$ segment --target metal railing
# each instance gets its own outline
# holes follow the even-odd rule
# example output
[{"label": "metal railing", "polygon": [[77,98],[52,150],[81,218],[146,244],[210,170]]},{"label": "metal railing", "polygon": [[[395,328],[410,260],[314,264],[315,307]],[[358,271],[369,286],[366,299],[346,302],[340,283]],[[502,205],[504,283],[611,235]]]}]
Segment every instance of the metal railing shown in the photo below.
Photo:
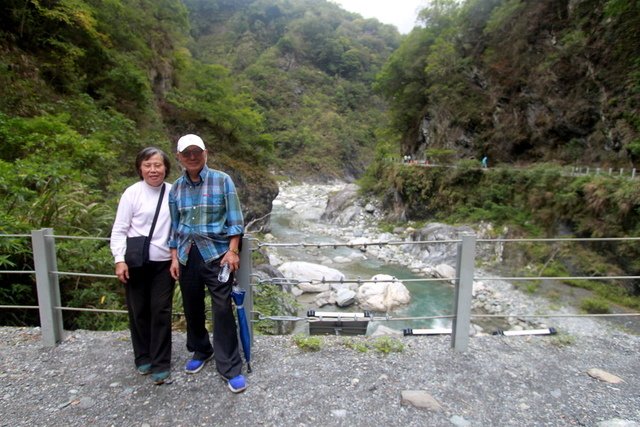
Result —
[{"label": "metal railing", "polygon": [[[636,179],[638,176],[636,168],[621,168],[605,167],[577,166],[563,166],[564,174],[571,176],[605,176],[630,179]],[[397,157],[391,157],[386,159],[388,163],[399,163],[408,166],[422,166],[436,168],[457,168],[457,164],[439,163],[422,158],[418,158],[407,160]],[[500,164],[499,167],[507,167],[511,169],[529,169],[525,166]],[[480,165],[480,160],[478,160],[478,165],[476,169],[488,169]],[[494,165],[492,169],[496,167]]]},{"label": "metal railing", "polygon": [[[247,291],[244,303],[245,310],[253,316],[260,314],[253,310],[252,273],[252,252],[262,247],[333,247],[366,248],[370,246],[403,245],[456,244],[456,276],[452,278],[429,278],[428,281],[444,281],[453,282],[455,288],[452,314],[448,315],[417,317],[392,318],[389,314],[371,318],[378,320],[452,319],[451,344],[456,351],[463,351],[467,349],[472,318],[495,317],[533,317],[537,318],[550,317],[581,317],[588,316],[579,314],[565,315],[555,314],[551,315],[539,314],[532,315],[527,313],[498,315],[471,313],[473,283],[477,280],[529,281],[578,279],[585,280],[640,280],[640,276],[515,277],[491,276],[475,276],[476,243],[533,242],[633,241],[638,241],[640,238],[542,238],[520,239],[477,239],[473,233],[462,233],[458,240],[406,241],[377,241],[365,243],[262,243],[250,236],[244,236],[242,244],[243,249],[240,254],[241,267],[237,273],[237,280],[240,287]],[[126,313],[126,310],[111,310],[76,307],[62,307],[60,297],[59,276],[76,276],[117,279],[115,275],[80,272],[58,272],[55,240],[67,238],[86,238],[88,237],[55,236],[51,227],[33,231],[30,235],[33,249],[34,270],[12,270],[0,271],[0,274],[35,274],[37,286],[38,306],[0,306],[2,308],[39,309],[42,337],[45,346],[54,346],[63,339],[63,323],[62,312],[68,310],[113,313]],[[269,316],[264,318],[278,321],[314,321],[309,319],[290,316]],[[271,278],[256,284],[269,283],[279,285],[292,283],[291,279]],[[323,278],[321,282],[359,283],[370,282],[373,280],[350,280],[330,281]],[[640,316],[639,312],[611,315],[587,315],[591,317],[606,316]],[[400,282],[415,281],[424,281],[428,279],[393,279]],[[5,234],[0,237],[29,237],[29,235]],[[303,281],[314,282],[310,279]]]}]

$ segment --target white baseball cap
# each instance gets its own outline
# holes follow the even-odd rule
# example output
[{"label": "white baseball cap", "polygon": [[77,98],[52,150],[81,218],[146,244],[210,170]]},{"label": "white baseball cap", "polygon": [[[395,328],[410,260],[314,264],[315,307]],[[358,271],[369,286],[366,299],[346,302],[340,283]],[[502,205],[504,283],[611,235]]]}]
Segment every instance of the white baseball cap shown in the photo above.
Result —
[{"label": "white baseball cap", "polygon": [[188,147],[193,145],[198,147],[204,150],[206,149],[203,140],[198,136],[194,134],[188,134],[183,136],[178,140],[177,147],[177,152],[182,152]]}]

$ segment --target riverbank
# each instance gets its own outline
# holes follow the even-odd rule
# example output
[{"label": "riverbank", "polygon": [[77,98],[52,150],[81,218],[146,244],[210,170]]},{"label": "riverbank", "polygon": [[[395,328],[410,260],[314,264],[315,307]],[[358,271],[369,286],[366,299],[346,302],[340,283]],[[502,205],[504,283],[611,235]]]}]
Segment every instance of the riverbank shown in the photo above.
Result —
[{"label": "riverbank", "polygon": [[188,375],[181,370],[187,358],[184,333],[174,332],[172,383],[154,386],[150,378],[135,373],[128,332],[73,331],[55,348],[42,347],[39,329],[2,327],[0,333],[0,426],[24,426],[238,426],[293,427],[322,425],[329,427],[382,425],[391,427],[458,426],[545,426],[574,425],[608,427],[638,427],[640,423],[640,372],[637,359],[640,337],[601,327],[568,340],[557,336],[512,337],[498,336],[477,336],[470,339],[468,351],[461,353],[452,351],[449,336],[400,337],[404,350],[385,355],[374,350],[362,352],[355,348],[372,340],[365,337],[322,337],[322,348],[316,352],[306,352],[296,347],[291,336],[257,336],[253,345],[252,373],[247,375],[249,388],[239,396],[231,393],[210,363],[198,375]]}]

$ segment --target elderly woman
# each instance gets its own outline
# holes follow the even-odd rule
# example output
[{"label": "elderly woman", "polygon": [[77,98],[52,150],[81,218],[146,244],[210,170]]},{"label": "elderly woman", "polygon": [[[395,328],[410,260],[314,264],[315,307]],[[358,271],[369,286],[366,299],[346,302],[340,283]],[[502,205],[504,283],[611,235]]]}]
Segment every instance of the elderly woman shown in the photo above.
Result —
[{"label": "elderly woman", "polygon": [[[111,249],[115,262],[115,273],[125,287],[126,303],[128,309],[131,337],[137,372],[143,375],[150,374],[155,384],[162,384],[170,378],[172,303],[175,281],[170,274],[171,256],[167,243],[171,225],[168,203],[168,196],[171,185],[164,182],[170,171],[170,162],[168,157],[160,148],[148,147],[138,153],[134,164],[141,180],[126,189],[121,197],[111,235]],[[129,266],[125,261],[125,254],[127,250],[127,238],[149,236],[155,216],[158,211],[151,238],[147,239],[148,249],[148,260],[139,266]]]}]

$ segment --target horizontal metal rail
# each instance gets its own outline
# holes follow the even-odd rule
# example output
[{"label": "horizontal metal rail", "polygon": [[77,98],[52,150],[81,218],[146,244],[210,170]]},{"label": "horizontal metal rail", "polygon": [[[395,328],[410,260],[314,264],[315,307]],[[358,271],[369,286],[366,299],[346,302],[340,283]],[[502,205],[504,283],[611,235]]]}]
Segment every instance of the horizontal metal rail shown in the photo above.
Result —
[{"label": "horizontal metal rail", "polygon": [[260,242],[256,245],[259,247],[289,247],[293,248],[300,247],[306,248],[307,247],[311,248],[332,247],[336,249],[339,247],[345,247],[357,249],[358,248],[372,246],[391,246],[410,245],[427,244],[458,243],[462,240],[430,240],[426,241],[380,241],[356,243],[306,243],[302,242],[296,243],[276,243]]},{"label": "horizontal metal rail", "polygon": [[38,309],[41,307],[37,306],[32,306],[12,305],[0,305],[0,308],[5,309]]},{"label": "horizontal metal rail", "polygon": [[110,238],[104,237],[79,236],[60,235],[54,235],[56,236],[51,236],[57,239],[61,239],[80,240],[91,240],[106,241],[110,241]]},{"label": "horizontal metal rail", "polygon": [[[119,314],[128,314],[128,310],[112,309],[85,308],[56,306],[55,308],[62,311],[66,311],[89,312],[102,313]],[[184,317],[184,312],[173,312],[172,315],[174,317]],[[32,308],[39,308],[36,306]]]},{"label": "horizontal metal rail", "polygon": [[498,276],[482,276],[478,277],[474,277],[474,280],[493,280],[516,281],[526,281],[549,280],[619,280],[623,280],[640,279],[640,276],[545,276],[525,277],[519,276],[515,277],[505,276],[506,277]]},{"label": "horizontal metal rail", "polygon": [[[279,243],[261,242],[257,240],[257,247],[286,247],[295,248],[300,247],[319,248],[323,247],[336,248],[340,247],[357,248],[368,246],[414,245],[452,244],[461,242],[461,239],[451,239],[447,240],[430,240],[408,241],[380,241],[349,243],[317,243],[297,242]],[[568,237],[566,238],[522,238],[514,239],[506,238],[484,239],[477,239],[476,242],[481,243],[503,243],[508,242],[515,243],[526,242],[524,243],[535,242],[585,242],[624,241],[640,241],[640,237],[622,237],[600,238],[578,238]]]},{"label": "horizontal metal rail", "polygon": [[104,278],[114,279],[118,277],[117,276],[113,274],[101,274],[85,273],[67,272],[55,271],[50,272],[52,273],[61,276],[74,276],[83,277]]},{"label": "horizontal metal rail", "polygon": [[635,312],[633,313],[608,313],[596,314],[598,313],[590,314],[578,314],[580,313],[572,314],[567,313],[559,314],[508,314],[510,315],[502,314],[472,314],[472,317],[479,318],[557,318],[587,318],[591,317],[595,318],[600,317],[639,317],[640,313]]},{"label": "horizontal metal rail", "polygon": [[[402,279],[394,277],[390,279],[349,279],[337,280],[305,278],[292,280],[293,279],[285,279],[277,278],[261,279],[258,284],[291,285],[296,285],[301,283],[314,284],[344,284],[355,283],[359,284],[368,283],[394,283],[442,281],[458,281],[459,277],[444,278],[440,277],[426,278]],[[486,280],[501,281],[535,281],[556,280],[560,281],[565,280],[631,280],[640,279],[640,276],[539,276],[526,277],[520,276],[473,276],[474,281]]]}]

